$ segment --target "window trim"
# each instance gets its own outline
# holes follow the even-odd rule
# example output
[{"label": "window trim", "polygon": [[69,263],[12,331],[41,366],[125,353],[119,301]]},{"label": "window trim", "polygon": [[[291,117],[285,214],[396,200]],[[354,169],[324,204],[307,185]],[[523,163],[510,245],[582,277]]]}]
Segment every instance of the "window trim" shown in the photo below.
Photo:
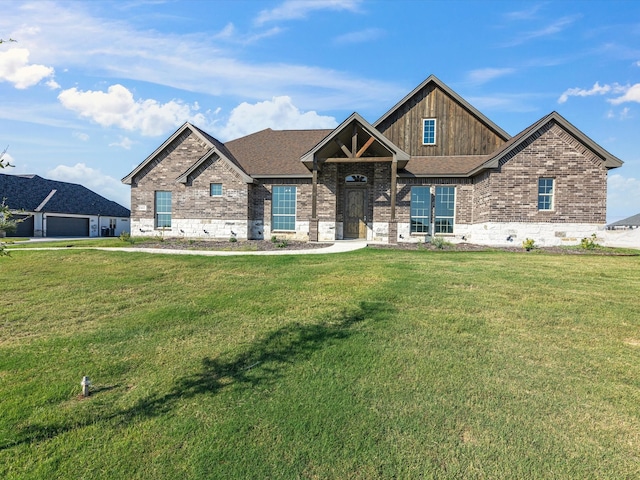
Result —
[{"label": "window trim", "polygon": [[[437,118],[422,118],[422,145],[429,146],[436,145],[437,139]],[[425,133],[427,122],[433,122],[433,138],[432,142],[425,142]]]},{"label": "window trim", "polygon": [[[297,217],[297,190],[298,190],[296,185],[275,185],[272,187],[271,216],[271,231],[294,232],[296,231]],[[292,188],[294,197],[293,200],[293,213],[288,213],[284,214],[280,213],[274,213],[275,201],[275,195],[276,189],[280,188]],[[283,217],[293,217],[293,228],[291,229],[274,228],[275,222],[276,217],[282,218]]]},{"label": "window trim", "polygon": [[[537,207],[538,211],[543,212],[555,211],[555,190],[556,186],[555,178],[551,177],[538,177],[537,202]],[[548,187],[545,181],[550,181],[550,185],[551,187],[550,191],[541,192],[542,184],[543,180],[545,183],[544,187]],[[549,208],[541,208],[541,203],[547,204],[548,202]]]},{"label": "window trim", "polygon": [[[223,184],[219,182],[215,182],[217,183],[210,183],[210,196],[213,197],[219,197],[223,196]],[[220,193],[213,193],[213,187],[219,185]]]},{"label": "window trim", "polygon": [[[165,190],[156,190],[154,193],[154,225],[156,229],[160,229],[171,228],[172,224],[172,192]],[[163,204],[167,202],[159,202],[159,194],[168,194],[169,201],[168,203],[169,211],[159,210],[159,203]],[[161,224],[159,220],[159,215],[168,215],[168,225]],[[166,223],[166,221],[162,223]]]}]

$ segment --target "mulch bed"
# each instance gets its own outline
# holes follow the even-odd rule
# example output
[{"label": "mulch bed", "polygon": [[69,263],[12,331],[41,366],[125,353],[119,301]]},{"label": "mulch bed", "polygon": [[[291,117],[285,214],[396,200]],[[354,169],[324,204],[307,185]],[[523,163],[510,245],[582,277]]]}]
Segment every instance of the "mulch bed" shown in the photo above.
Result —
[{"label": "mulch bed", "polygon": [[[153,239],[151,240],[137,241],[131,246],[141,248],[200,250],[238,251],[303,250],[323,248],[331,245],[333,243],[312,243],[296,241],[242,240],[236,242],[207,240],[194,240],[169,238],[162,241]],[[458,251],[462,252],[485,251],[501,251],[517,253],[540,254],[561,254],[580,255],[584,254],[597,255],[640,255],[606,248],[587,249],[566,247],[537,247],[527,253],[521,246],[505,247],[493,247],[469,243],[462,243],[445,245],[441,248],[429,243],[400,243],[396,244],[371,244],[370,248],[412,251]]]},{"label": "mulch bed", "polygon": [[224,241],[176,239],[169,238],[162,241],[158,240],[152,240],[136,241],[131,247],[146,248],[173,249],[188,250],[207,250],[230,251],[259,251],[282,250],[304,250],[322,248],[332,245],[332,243],[311,243],[296,241],[285,241],[279,240],[275,242],[264,240],[240,240],[236,242]]}]

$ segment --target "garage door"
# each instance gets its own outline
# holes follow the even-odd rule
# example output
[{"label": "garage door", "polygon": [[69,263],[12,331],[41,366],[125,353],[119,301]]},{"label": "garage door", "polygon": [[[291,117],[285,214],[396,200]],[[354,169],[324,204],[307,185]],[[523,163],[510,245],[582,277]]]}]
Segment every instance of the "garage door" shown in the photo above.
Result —
[{"label": "garage door", "polygon": [[29,215],[13,215],[13,219],[18,220],[23,220],[17,224],[16,232],[7,233],[7,236],[14,237],[34,237],[34,217]]},{"label": "garage door", "polygon": [[71,236],[75,237],[80,236],[89,236],[89,218],[61,217],[56,217],[48,216],[46,220],[46,236],[49,237]]}]

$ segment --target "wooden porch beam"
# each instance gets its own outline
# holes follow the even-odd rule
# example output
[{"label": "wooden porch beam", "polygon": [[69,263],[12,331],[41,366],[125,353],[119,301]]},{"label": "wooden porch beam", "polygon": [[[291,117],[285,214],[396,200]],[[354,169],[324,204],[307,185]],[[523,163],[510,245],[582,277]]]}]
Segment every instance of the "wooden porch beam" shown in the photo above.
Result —
[{"label": "wooden porch beam", "polygon": [[375,139],[372,135],[370,138],[356,154],[355,156],[356,158],[360,158],[362,155],[369,147],[374,141]]},{"label": "wooden porch beam", "polygon": [[397,160],[395,155],[392,160],[391,171],[391,177],[390,200],[390,216],[392,222],[396,220],[396,207],[397,185]]},{"label": "wooden porch beam", "polygon": [[318,174],[318,161],[314,158],[313,164],[312,183],[312,213],[311,215],[312,219],[317,219],[317,196]]},{"label": "wooden porch beam", "polygon": [[353,158],[353,154],[352,153],[348,148],[339,138],[335,138],[335,142],[339,145],[342,150],[349,158]]},{"label": "wooden porch beam", "polygon": [[352,153],[352,157],[356,154],[357,148],[357,125],[354,121],[352,135],[352,150],[351,148]]},{"label": "wooden porch beam", "polygon": [[372,157],[350,158],[343,158],[341,157],[335,158],[330,158],[324,159],[324,163],[365,163],[388,162],[392,162],[394,157]]}]

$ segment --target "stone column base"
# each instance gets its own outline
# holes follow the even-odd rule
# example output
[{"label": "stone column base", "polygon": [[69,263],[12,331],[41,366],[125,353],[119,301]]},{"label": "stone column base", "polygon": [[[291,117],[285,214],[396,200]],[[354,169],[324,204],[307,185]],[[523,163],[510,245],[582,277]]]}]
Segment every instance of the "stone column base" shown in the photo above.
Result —
[{"label": "stone column base", "polygon": [[309,241],[313,242],[317,242],[318,240],[318,226],[319,222],[317,218],[311,218],[309,221]]},{"label": "stone column base", "polygon": [[397,242],[398,234],[397,225],[397,221],[394,220],[389,222],[388,231],[388,243],[391,244],[396,244]]}]

